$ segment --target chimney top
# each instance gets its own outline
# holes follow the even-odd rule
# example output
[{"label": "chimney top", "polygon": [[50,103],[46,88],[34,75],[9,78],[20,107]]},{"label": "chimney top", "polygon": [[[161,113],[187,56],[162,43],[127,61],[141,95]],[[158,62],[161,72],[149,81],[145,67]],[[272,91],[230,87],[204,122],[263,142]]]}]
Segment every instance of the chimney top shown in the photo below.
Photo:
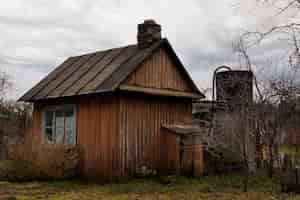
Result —
[{"label": "chimney top", "polygon": [[144,19],[144,24],[157,24],[155,20],[153,19],[146,19],[145,21]]},{"label": "chimney top", "polygon": [[137,37],[138,41],[138,47],[141,48],[145,48],[149,47],[155,42],[161,40],[161,26],[154,21],[156,20],[150,19],[146,19],[148,20],[143,20],[145,21],[141,24],[138,24],[138,33]]}]

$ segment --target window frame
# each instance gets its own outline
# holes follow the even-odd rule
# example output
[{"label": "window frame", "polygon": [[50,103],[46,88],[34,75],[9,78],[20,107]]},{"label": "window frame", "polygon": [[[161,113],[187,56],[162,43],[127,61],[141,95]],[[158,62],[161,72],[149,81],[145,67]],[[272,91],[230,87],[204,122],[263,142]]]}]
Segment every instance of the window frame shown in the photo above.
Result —
[{"label": "window frame", "polygon": [[[78,140],[77,131],[77,112],[76,105],[74,104],[67,104],[63,105],[53,105],[47,106],[43,109],[42,114],[42,135],[43,139],[42,140],[45,144],[47,141],[46,128],[51,128],[52,130],[52,138],[54,135],[54,140],[56,140],[56,136],[55,131],[56,128],[55,123],[55,112],[59,110],[60,110],[64,111],[68,109],[72,109],[73,111],[74,118],[73,122],[71,126],[73,131],[74,131],[75,137],[75,143],[73,144],[62,144],[65,145],[77,145],[78,143],[77,138]],[[52,111],[54,114],[54,118],[52,122],[54,124],[52,127],[48,126],[46,126],[46,112],[49,112],[47,111]],[[56,141],[52,142],[49,144],[56,144]]]}]

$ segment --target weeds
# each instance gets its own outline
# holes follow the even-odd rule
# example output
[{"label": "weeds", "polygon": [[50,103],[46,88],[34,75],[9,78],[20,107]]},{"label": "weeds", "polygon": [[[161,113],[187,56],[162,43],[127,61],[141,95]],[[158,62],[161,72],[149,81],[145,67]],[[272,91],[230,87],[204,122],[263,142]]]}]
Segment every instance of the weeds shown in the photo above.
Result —
[{"label": "weeds", "polygon": [[[94,199],[123,200],[128,200],[132,199],[137,200],[143,199],[148,200],[179,200],[183,199],[192,200],[239,200],[300,200],[300,196],[292,194],[281,194],[276,189],[274,180],[268,178],[262,173],[258,173],[250,177],[249,182],[249,191],[245,193],[242,190],[242,178],[240,174],[233,174],[209,176],[193,179],[178,177],[170,184],[161,184],[157,178],[141,179],[133,180],[127,183],[123,183],[119,184],[115,183],[103,185],[99,185],[94,183],[87,183],[79,180],[63,181],[46,182],[16,183],[0,182],[0,199],[6,199],[9,197],[15,197],[19,200],[42,199],[58,200],[71,199],[77,200]],[[7,198],[1,198],[5,196]]]}]

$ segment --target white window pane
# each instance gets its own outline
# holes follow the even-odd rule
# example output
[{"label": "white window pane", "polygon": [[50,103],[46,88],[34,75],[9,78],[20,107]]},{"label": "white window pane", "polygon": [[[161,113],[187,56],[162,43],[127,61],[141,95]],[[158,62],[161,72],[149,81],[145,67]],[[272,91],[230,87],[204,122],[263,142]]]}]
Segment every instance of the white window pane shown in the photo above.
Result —
[{"label": "white window pane", "polygon": [[72,132],[73,132],[71,128],[66,128],[65,131],[65,144],[72,144]]},{"label": "white window pane", "polygon": [[45,112],[45,119],[44,125],[45,129],[45,137],[46,137],[48,141],[59,144],[76,144],[76,132],[75,115],[74,108],[69,106],[64,108],[63,106],[55,108],[54,106],[51,110]]},{"label": "white window pane", "polygon": [[55,136],[56,137],[55,140],[56,144],[64,144],[64,130],[65,129],[61,128],[56,127]]},{"label": "white window pane", "polygon": [[[68,124],[71,126],[66,125],[65,128],[65,138],[66,136],[65,144],[76,144],[76,136],[74,128],[75,127],[71,124],[73,123]],[[66,120],[66,122],[68,121],[72,121],[73,119],[69,120]]]},{"label": "white window pane", "polygon": [[72,128],[73,124],[73,116],[69,116],[68,118],[66,115],[65,120],[65,127],[68,128]]},{"label": "white window pane", "polygon": [[72,130],[71,136],[70,139],[69,144],[76,145],[76,138],[77,140],[75,130]]},{"label": "white window pane", "polygon": [[65,115],[65,138],[66,136],[65,144],[76,144],[76,137],[74,127],[74,114],[73,109],[69,109],[71,110],[66,110]]},{"label": "white window pane", "polygon": [[55,127],[58,128],[58,127],[60,128],[64,128],[64,118],[63,111],[59,110],[55,112]]}]

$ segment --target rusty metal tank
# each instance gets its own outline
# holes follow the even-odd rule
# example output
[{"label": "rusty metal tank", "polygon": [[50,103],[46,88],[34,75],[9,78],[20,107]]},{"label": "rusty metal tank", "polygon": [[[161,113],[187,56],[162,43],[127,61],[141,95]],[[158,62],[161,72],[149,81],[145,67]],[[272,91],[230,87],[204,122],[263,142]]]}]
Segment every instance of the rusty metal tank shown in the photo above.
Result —
[{"label": "rusty metal tank", "polygon": [[216,96],[218,101],[224,101],[228,103],[226,104],[233,105],[240,105],[252,103],[253,99],[253,74],[251,71],[241,70],[233,70],[229,71],[222,71],[217,73],[216,76]]}]

